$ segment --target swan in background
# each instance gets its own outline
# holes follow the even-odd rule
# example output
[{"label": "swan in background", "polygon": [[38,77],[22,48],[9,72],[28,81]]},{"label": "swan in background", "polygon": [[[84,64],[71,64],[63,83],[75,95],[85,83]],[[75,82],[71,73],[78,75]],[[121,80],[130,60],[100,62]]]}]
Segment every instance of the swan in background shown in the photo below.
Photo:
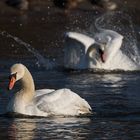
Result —
[{"label": "swan in background", "polygon": [[[104,51],[103,55],[104,63],[98,63],[98,65],[96,65],[96,68],[111,70],[119,69],[122,70],[137,70],[138,68],[136,64],[126,55],[121,51],[121,48],[123,40],[123,36],[120,34],[114,31],[110,30],[99,29],[100,32],[95,35],[95,40],[100,44],[104,44],[103,53]],[[92,67],[92,63],[91,66],[89,67]]]},{"label": "swan in background", "polygon": [[74,32],[68,32],[66,35],[66,41],[64,49],[64,65],[66,68],[77,69],[83,69],[87,68],[87,64],[86,55],[88,49],[91,45],[95,43],[95,40],[94,39],[87,36],[86,35]]},{"label": "swan in background", "polygon": [[123,53],[120,48],[121,48],[123,39],[123,36],[116,32],[111,30],[105,30],[101,29],[99,33],[95,34],[94,38],[92,38],[86,35],[74,32],[68,32],[66,38],[64,52],[64,66],[65,68],[74,69],[95,69],[114,70],[118,69],[121,70],[137,70],[138,68],[136,64],[128,57],[124,54]]},{"label": "swan in background", "polygon": [[17,113],[34,116],[78,116],[82,114],[90,114],[91,112],[91,108],[87,101],[86,101],[78,95],[70,90],[71,89],[58,89],[60,90],[47,89],[35,90],[34,82],[30,72],[29,71],[23,64],[14,64],[11,68],[11,72],[9,86],[10,91],[14,86],[15,82],[19,80],[21,81],[22,86],[21,90],[16,93],[9,103],[7,107],[7,112],[13,113]]}]

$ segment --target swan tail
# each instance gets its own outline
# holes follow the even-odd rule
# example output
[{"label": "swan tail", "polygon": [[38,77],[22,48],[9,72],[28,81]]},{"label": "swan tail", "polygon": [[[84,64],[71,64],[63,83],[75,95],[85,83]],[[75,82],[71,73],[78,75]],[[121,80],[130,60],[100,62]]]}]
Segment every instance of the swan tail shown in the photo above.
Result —
[{"label": "swan tail", "polygon": [[82,101],[83,101],[80,108],[79,107],[78,113],[83,115],[84,114],[92,114],[92,108],[91,107],[86,100],[83,99]]}]

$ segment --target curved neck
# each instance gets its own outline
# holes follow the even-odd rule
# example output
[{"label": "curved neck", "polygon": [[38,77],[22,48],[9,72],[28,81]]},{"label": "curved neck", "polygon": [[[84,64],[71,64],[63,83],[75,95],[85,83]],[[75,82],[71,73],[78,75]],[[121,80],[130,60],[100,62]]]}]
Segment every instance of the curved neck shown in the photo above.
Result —
[{"label": "curved neck", "polygon": [[32,98],[34,96],[35,92],[35,88],[33,79],[30,72],[29,72],[27,68],[25,68],[25,73],[22,79],[21,78],[22,88],[22,93],[25,93],[23,94],[29,97],[27,98]]}]

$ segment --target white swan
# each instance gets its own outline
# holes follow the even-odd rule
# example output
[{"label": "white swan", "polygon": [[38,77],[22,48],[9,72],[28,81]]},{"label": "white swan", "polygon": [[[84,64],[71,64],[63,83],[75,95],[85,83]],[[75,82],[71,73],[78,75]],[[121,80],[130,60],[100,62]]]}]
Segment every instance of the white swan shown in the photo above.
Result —
[{"label": "white swan", "polygon": [[100,44],[105,44],[103,56],[104,58],[104,63],[103,63],[100,61],[99,60],[96,66],[92,65],[92,62],[89,62],[89,67],[95,67],[99,69],[112,70],[118,69],[121,70],[138,70],[138,67],[135,62],[134,62],[126,55],[122,52],[120,48],[121,48],[123,40],[123,36],[115,31],[109,30],[100,29],[100,32],[95,35],[95,40]]},{"label": "white swan", "polygon": [[65,68],[78,69],[83,69],[87,68],[88,63],[86,57],[87,50],[88,50],[91,45],[95,43],[95,40],[94,39],[83,34],[78,33],[74,32],[69,32],[66,34],[66,38],[64,50],[64,66]]},{"label": "white swan", "polygon": [[[72,69],[90,69],[88,68],[94,69],[98,69],[113,70],[117,69],[124,70],[137,70],[138,68],[138,66],[128,57],[120,50],[120,48],[122,44],[123,36],[116,32],[111,30],[101,30],[100,32],[95,35],[94,39],[86,35],[78,33],[72,32],[67,33],[66,42],[65,40],[64,59],[64,67]],[[103,52],[103,54],[102,56],[99,52],[100,48]]]},{"label": "white swan", "polygon": [[80,96],[73,92],[69,89],[63,89],[55,90],[49,89],[35,90],[34,82],[32,77],[30,73],[26,67],[22,64],[14,64],[11,68],[11,73],[9,85],[9,87],[10,91],[13,87],[16,81],[20,80],[22,84],[22,89],[16,93],[9,103],[7,107],[7,112],[13,113],[13,112],[27,115],[40,116],[54,116],[58,115],[67,116],[77,116],[81,114],[86,114],[91,113],[91,108],[87,101],[86,101],[80,97]]}]

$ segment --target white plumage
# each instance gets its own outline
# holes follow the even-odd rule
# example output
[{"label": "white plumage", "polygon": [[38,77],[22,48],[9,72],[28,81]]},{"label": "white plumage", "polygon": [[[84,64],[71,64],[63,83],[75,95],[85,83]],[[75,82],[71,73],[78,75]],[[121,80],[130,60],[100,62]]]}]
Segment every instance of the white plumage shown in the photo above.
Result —
[{"label": "white plumage", "polygon": [[[19,80],[21,80],[22,84],[22,88],[19,92],[15,93],[15,95],[11,100],[8,105],[7,110],[9,112],[13,112],[27,115],[36,116],[78,116],[82,114],[86,114],[91,113],[91,108],[87,101],[82,98],[77,94],[73,92],[69,89],[62,89],[56,90],[50,89],[34,90],[34,83],[31,75],[27,68],[24,65],[20,64],[14,64],[11,69],[11,73],[12,75],[16,73],[16,81]],[[19,75],[22,73],[24,75]]]},{"label": "white plumage", "polygon": [[[74,32],[71,32],[67,33],[66,42],[65,40],[64,63],[64,67],[68,69],[95,69],[114,70],[135,70],[139,69],[135,62],[134,62],[122,52],[120,48],[121,48],[123,39],[123,36],[116,32],[111,30],[104,30],[102,29],[99,33],[95,34],[94,38],[92,38],[86,35]],[[99,45],[104,45],[104,54],[105,60],[103,63],[101,60],[101,56],[100,56],[98,51],[99,47],[96,46]]]}]

